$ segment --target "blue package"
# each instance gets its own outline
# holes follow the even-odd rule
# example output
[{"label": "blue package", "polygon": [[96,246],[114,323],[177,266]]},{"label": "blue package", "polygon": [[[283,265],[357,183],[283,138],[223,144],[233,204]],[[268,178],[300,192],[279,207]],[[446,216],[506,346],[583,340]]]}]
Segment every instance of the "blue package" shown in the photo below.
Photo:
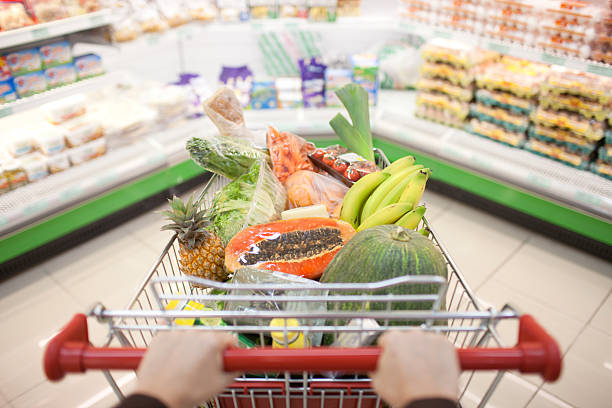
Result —
[{"label": "blue package", "polygon": [[54,43],[41,46],[39,49],[40,56],[43,64],[43,67],[48,68],[69,63],[73,61],[70,42],[66,41],[62,41]]},{"label": "blue package", "polygon": [[47,90],[47,84],[44,72],[42,71],[39,71],[15,77],[14,80],[15,88],[17,93],[21,98],[39,93]]},{"label": "blue package", "polygon": [[4,103],[13,101],[17,99],[17,95],[14,84],[13,79],[9,77],[9,79],[4,81],[0,81],[0,103]]},{"label": "blue package", "polygon": [[6,55],[6,60],[13,76],[20,75],[41,70],[42,64],[38,48],[24,50],[10,53]]},{"label": "blue package", "polygon": [[262,82],[254,82],[251,92],[251,107],[254,109],[274,109],[278,108],[277,94],[275,85],[275,81],[266,81]]},{"label": "blue package", "polygon": [[73,83],[77,81],[77,76],[74,64],[70,63],[46,69],[45,74],[46,79],[49,89]]},{"label": "blue package", "polygon": [[300,69],[302,81],[302,86],[303,102],[305,107],[325,107],[325,75],[326,65],[322,64],[317,58],[310,58],[308,59],[300,59],[298,62]]},{"label": "blue package", "polygon": [[80,80],[100,75],[104,73],[104,69],[102,66],[102,61],[100,56],[96,54],[91,53],[75,57],[73,63],[75,67],[77,75],[78,80]]}]

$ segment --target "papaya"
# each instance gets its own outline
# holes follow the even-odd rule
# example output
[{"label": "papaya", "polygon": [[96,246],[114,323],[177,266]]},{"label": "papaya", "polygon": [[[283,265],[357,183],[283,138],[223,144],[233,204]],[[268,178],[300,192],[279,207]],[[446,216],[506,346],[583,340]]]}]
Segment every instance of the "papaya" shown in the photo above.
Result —
[{"label": "papaya", "polygon": [[311,217],[272,222],[248,227],[237,234],[229,241],[225,251],[225,265],[229,271],[233,272],[244,266],[255,266],[260,269],[264,269],[282,272],[313,279],[319,278],[329,263],[336,254],[355,233],[354,229],[350,224],[340,220],[317,217]]}]

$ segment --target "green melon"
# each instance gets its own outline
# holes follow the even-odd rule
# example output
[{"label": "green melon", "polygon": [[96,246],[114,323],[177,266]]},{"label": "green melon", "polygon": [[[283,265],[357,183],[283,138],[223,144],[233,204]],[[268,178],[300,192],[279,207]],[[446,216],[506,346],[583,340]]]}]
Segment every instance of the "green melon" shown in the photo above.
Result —
[{"label": "green melon", "polygon": [[[434,275],[443,277],[447,280],[447,266],[443,255],[433,242],[417,232],[394,225],[381,225],[358,232],[335,256],[329,264],[320,279],[321,283],[364,283],[375,282],[407,275]],[[433,284],[404,284],[375,291],[371,294],[436,294],[440,285]],[[393,302],[392,310],[424,310],[431,309],[433,302]],[[387,308],[386,302],[375,302],[367,305],[369,310],[383,310]],[[342,303],[341,310],[355,310],[363,306],[359,302],[351,303]]]}]

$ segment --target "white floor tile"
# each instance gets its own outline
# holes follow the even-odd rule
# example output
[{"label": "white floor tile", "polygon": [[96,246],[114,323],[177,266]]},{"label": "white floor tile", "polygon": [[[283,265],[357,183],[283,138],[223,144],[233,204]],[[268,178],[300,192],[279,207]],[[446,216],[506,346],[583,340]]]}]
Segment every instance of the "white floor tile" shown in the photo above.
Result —
[{"label": "white floor tile", "polygon": [[[164,204],[151,211],[124,224],[123,226],[129,233],[131,235],[141,242],[146,245],[160,255],[173,233],[170,231],[161,231],[161,227],[167,223],[159,212],[168,208],[168,204]],[[155,260],[152,258],[151,263]]]},{"label": "white floor tile", "polygon": [[448,198],[440,194],[427,190],[426,189],[421,199],[421,203],[425,205],[427,209],[425,215],[429,222],[434,221],[442,214],[454,204],[454,200]]},{"label": "white floor tile", "polygon": [[612,292],[610,292],[602,305],[595,315],[590,323],[591,326],[600,330],[607,334],[612,336]]},{"label": "white floor tile", "polygon": [[[501,381],[494,391],[486,406],[490,408],[509,408],[524,407],[532,397],[537,390],[536,386],[510,373],[506,373]],[[466,406],[470,406],[475,403],[479,403],[489,388],[496,374],[495,372],[478,372],[473,377],[462,400],[467,402]]]},{"label": "white floor tile", "polygon": [[497,218],[471,208],[459,203],[454,203],[431,224],[466,278],[472,288],[477,288],[499,268],[522,244],[530,234],[528,231]]},{"label": "white floor tile", "polygon": [[573,408],[573,406],[563,401],[549,393],[545,391],[540,390],[526,408]]},{"label": "white floor tile", "polygon": [[544,390],[577,407],[610,407],[612,403],[612,337],[597,330],[589,327],[580,335],[565,357],[562,375],[558,382],[543,385]]},{"label": "white floor tile", "polygon": [[545,304],[571,317],[585,322],[591,318],[612,287],[612,269],[610,263],[591,256],[565,245],[540,236],[534,235],[517,253],[502,266],[495,276],[502,283],[527,296],[539,299]]},{"label": "white floor tile", "polygon": [[0,408],[10,407],[8,399],[1,393],[0,394]]}]

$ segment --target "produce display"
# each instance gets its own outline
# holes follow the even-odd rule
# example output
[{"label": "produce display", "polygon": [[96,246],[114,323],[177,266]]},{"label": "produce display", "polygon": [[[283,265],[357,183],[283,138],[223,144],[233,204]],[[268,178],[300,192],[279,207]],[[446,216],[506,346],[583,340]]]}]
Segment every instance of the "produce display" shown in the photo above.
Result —
[{"label": "produce display", "polygon": [[[284,283],[296,288],[266,294],[272,296],[318,294],[317,281],[332,283],[378,282],[404,275],[430,275],[446,277],[447,266],[442,253],[427,237],[427,228],[417,231],[425,212],[425,206],[419,203],[431,171],[415,163],[414,157],[406,156],[383,168],[376,167],[369,124],[368,91],[356,84],[347,84],[337,92],[352,122],[339,113],[330,122],[346,146],[337,145],[315,150],[313,146],[298,136],[269,126],[267,137],[268,153],[253,146],[253,140],[227,135],[212,136],[206,139],[193,138],[187,142],[187,149],[196,163],[231,181],[215,193],[206,209],[202,200],[193,196],[185,203],[176,198],[170,201],[170,210],[163,212],[170,222],[163,229],[176,231],[179,248],[179,269],[183,274],[199,278],[236,283]],[[376,340],[376,335],[358,341],[343,339],[340,344],[319,334],[279,331],[283,328],[300,326],[300,319],[258,319],[257,324],[280,328],[254,343],[270,344],[274,347],[303,347],[322,344],[366,345]],[[368,171],[349,186],[322,171],[307,153],[320,151],[361,157],[360,163],[367,163]],[[256,303],[239,301],[218,304],[226,310],[239,311],[281,311],[290,306],[283,302]],[[421,294],[438,294],[439,285],[405,284],[380,293]],[[323,312],[329,307],[325,302],[290,302],[294,311]],[[432,309],[433,302],[403,302],[397,309]],[[206,288],[206,283],[190,279],[193,288]],[[225,121],[213,120],[221,133],[226,127]],[[261,291],[230,289],[241,295]],[[252,324],[252,320],[240,318],[240,324]],[[371,310],[382,309],[379,304],[368,305]],[[242,118],[241,111],[233,110],[236,118]],[[351,309],[351,302],[340,306]],[[346,325],[357,324],[347,320]],[[444,299],[438,305],[444,307]]]},{"label": "produce display", "polygon": [[6,31],[32,25],[90,13],[100,9],[102,1],[94,0],[13,0],[0,3],[0,31]]}]

